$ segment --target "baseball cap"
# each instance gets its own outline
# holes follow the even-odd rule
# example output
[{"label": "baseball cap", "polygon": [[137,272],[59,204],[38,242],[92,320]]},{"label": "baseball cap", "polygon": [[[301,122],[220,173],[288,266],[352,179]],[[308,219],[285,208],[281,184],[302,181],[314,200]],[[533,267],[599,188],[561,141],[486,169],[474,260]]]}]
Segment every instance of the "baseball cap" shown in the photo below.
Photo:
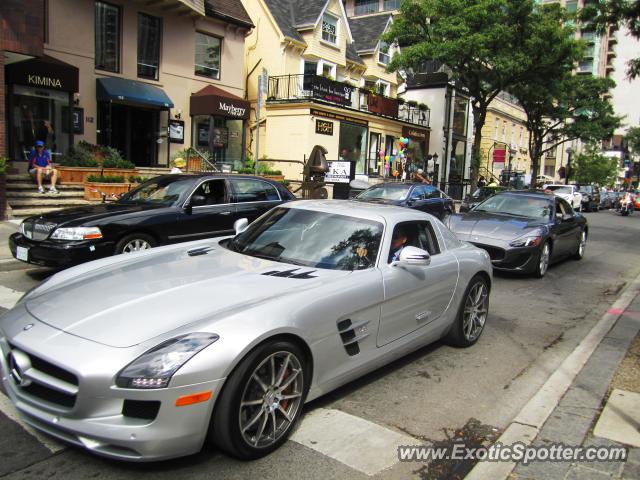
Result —
[{"label": "baseball cap", "polygon": [[35,143],[36,146],[44,146],[44,142],[40,140],[37,140]]}]

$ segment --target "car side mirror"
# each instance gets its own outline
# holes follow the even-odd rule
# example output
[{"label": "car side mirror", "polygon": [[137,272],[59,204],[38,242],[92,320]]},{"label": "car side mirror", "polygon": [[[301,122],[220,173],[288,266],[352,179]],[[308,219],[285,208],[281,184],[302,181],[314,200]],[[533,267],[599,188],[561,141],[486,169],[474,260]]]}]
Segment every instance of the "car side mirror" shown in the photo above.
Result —
[{"label": "car side mirror", "polygon": [[204,195],[194,194],[191,198],[189,204],[189,206],[194,207],[201,206],[206,204],[206,198]]},{"label": "car side mirror", "polygon": [[245,231],[248,227],[249,223],[247,218],[243,218],[236,220],[234,223],[234,230],[236,235],[237,235]]},{"label": "car side mirror", "polygon": [[422,249],[412,246],[408,246],[404,247],[400,253],[399,260],[393,263],[394,266],[398,265],[399,266],[407,265],[420,266],[428,266],[430,263],[430,254],[426,251]]},{"label": "car side mirror", "polygon": [[574,216],[570,214],[563,214],[561,218],[562,222],[569,222],[574,220]]}]

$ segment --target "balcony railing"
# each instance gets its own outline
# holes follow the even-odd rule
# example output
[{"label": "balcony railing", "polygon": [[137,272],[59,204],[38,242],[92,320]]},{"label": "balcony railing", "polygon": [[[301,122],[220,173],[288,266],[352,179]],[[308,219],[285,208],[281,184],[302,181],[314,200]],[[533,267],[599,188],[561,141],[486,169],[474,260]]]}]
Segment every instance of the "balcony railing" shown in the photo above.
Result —
[{"label": "balcony railing", "polygon": [[282,103],[308,101],[330,104],[338,107],[366,112],[370,114],[381,116],[403,121],[425,127],[429,127],[430,111],[399,103],[398,99],[371,93],[367,90],[320,76],[309,74],[298,74],[270,77],[267,103]]}]

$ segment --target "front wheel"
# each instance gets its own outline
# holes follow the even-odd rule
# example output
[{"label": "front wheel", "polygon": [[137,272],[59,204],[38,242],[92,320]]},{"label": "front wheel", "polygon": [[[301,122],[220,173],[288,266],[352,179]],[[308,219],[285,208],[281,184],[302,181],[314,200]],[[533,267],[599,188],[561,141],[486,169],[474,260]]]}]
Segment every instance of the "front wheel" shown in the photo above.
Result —
[{"label": "front wheel", "polygon": [[470,282],[465,291],[461,305],[455,321],[445,338],[448,343],[457,347],[468,347],[476,343],[484,328],[488,314],[489,304],[489,286],[487,280],[480,275],[476,275]]},{"label": "front wheel", "polygon": [[297,345],[286,341],[276,341],[260,345],[249,354],[236,368],[227,381],[215,409],[210,428],[215,443],[220,449],[238,458],[247,460],[259,458],[275,450],[285,442],[301,415],[310,377],[304,354]]},{"label": "front wheel", "polygon": [[135,234],[128,235],[121,239],[116,246],[116,254],[127,253],[131,253],[152,248],[156,246],[156,242],[154,238],[149,235],[140,233],[133,233]]},{"label": "front wheel", "polygon": [[534,276],[538,278],[542,278],[546,273],[548,269],[550,259],[551,249],[549,242],[545,242],[540,250],[538,261],[535,268],[534,272]]}]

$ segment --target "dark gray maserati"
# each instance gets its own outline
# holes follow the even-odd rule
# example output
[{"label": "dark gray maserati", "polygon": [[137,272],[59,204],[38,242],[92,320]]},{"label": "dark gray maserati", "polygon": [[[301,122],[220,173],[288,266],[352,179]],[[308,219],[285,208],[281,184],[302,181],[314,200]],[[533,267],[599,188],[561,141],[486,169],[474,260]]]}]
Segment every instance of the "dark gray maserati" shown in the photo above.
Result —
[{"label": "dark gray maserati", "polygon": [[510,191],[496,194],[478,205],[468,213],[451,215],[446,223],[460,240],[467,241],[485,250],[489,253],[494,269],[532,274],[537,277],[543,277],[547,271],[549,264],[566,257],[572,257],[578,260],[584,257],[589,230],[586,218],[574,210],[567,201],[552,194],[538,191]]}]

